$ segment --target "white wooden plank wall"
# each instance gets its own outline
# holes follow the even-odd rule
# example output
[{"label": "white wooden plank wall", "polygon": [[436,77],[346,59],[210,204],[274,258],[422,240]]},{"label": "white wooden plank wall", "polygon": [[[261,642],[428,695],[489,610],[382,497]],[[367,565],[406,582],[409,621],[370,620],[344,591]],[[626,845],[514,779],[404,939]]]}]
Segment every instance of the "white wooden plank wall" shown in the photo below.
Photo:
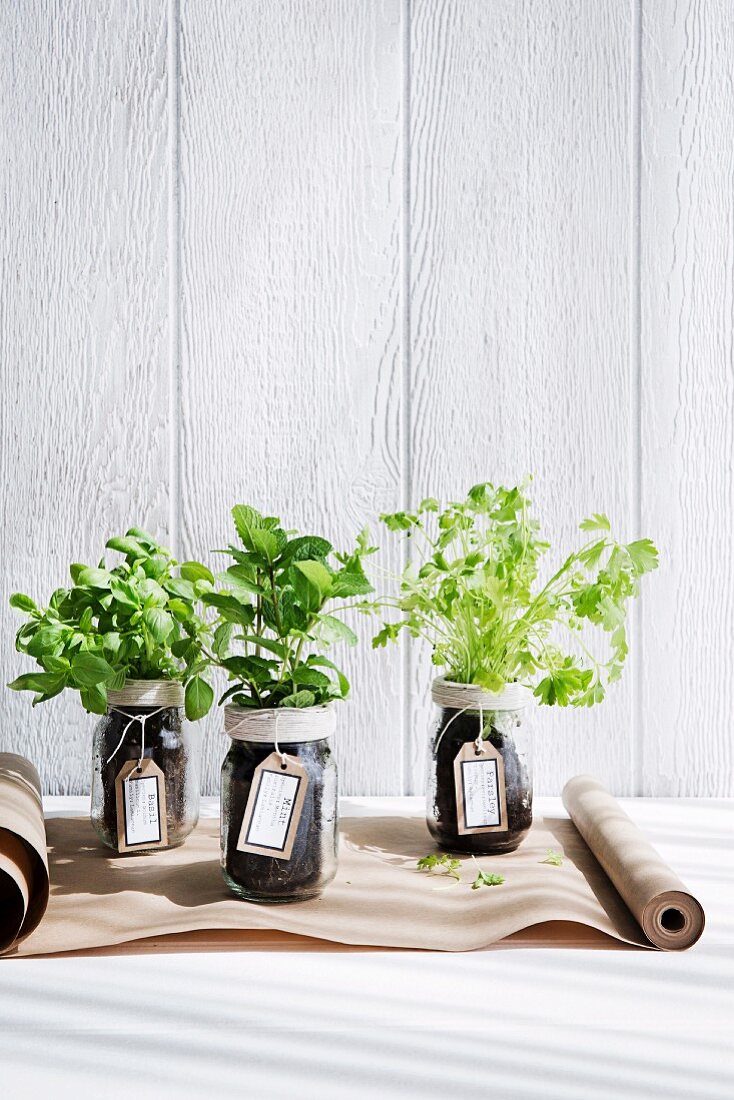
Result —
[{"label": "white wooden plank wall", "polygon": [[[16,588],[47,597],[72,559],[93,560],[106,534],[140,522],[167,539],[181,556],[204,556],[228,540],[230,504],[248,500],[346,546],[362,523],[429,493],[452,498],[481,478],[509,481],[533,471],[539,512],[561,554],[583,514],[603,507],[624,534],[656,537],[664,558],[636,617],[630,674],[597,713],[538,712],[537,789],[554,794],[573,771],[594,770],[619,793],[723,795],[734,792],[730,735],[733,596],[730,538],[733,497],[734,111],[730,66],[734,45],[734,13],[728,0],[632,3],[513,0],[145,0],[46,4],[27,1],[0,8],[0,188],[4,237],[0,253],[1,673],[5,682],[20,670],[7,596]],[[355,697],[342,711],[338,748],[345,792],[396,793],[422,790],[430,708],[424,702],[431,669],[419,648],[372,653],[367,645],[346,656]],[[0,748],[22,750],[38,762],[48,791],[88,790],[91,719],[70,699],[32,710],[26,698],[5,692],[0,713]],[[215,791],[223,746],[216,715],[205,727],[205,790]],[[381,564],[397,569],[402,553],[392,546]]]}]

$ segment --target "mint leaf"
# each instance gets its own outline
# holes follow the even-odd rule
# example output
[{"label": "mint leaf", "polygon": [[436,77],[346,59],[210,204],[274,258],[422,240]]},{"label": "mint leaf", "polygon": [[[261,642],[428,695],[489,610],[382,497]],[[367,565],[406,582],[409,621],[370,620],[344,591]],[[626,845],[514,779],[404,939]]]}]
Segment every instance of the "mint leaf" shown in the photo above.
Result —
[{"label": "mint leaf", "polygon": [[305,576],[311,585],[317,590],[322,601],[329,595],[332,585],[332,580],[331,575],[325,566],[321,562],[310,560],[299,560],[294,563],[294,567]]},{"label": "mint leaf", "polygon": [[314,705],[316,701],[316,696],[311,690],[299,690],[283,698],[280,705],[284,707],[301,709],[309,707]]}]

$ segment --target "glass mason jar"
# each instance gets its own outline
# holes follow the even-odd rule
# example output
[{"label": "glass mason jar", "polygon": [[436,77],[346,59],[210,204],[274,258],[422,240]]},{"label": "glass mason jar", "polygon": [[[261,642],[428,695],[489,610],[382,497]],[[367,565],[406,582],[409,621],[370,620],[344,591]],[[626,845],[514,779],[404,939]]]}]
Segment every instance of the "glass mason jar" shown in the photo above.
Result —
[{"label": "glass mason jar", "polygon": [[[501,854],[515,850],[529,831],[532,821],[532,739],[526,715],[533,702],[532,692],[521,685],[510,684],[500,693],[488,692],[474,685],[452,683],[439,676],[432,685],[433,701],[438,710],[437,722],[430,745],[427,823],[429,830],[441,848],[483,854]],[[489,762],[488,768],[478,770],[473,789],[466,786],[464,763],[481,762]]]},{"label": "glass mason jar", "polygon": [[108,713],[97,722],[94,732],[91,822],[100,840],[109,847],[118,850],[118,819],[115,781],[123,765],[130,760],[152,759],[163,773],[165,789],[167,842],[140,851],[179,847],[195,827],[199,814],[201,740],[184,716],[184,689],[180,683],[169,681],[141,681],[129,680],[121,692],[108,692]]},{"label": "glass mason jar", "polygon": [[[250,710],[228,705],[225,709],[225,731],[232,740],[221,771],[221,867],[226,884],[235,895],[249,901],[274,903],[306,900],[320,895],[336,874],[338,841],[338,791],[337,768],[328,740],[335,728],[335,715],[332,706],[291,709]],[[287,834],[293,841],[289,857],[242,850],[243,823],[256,770],[272,754],[278,754],[276,760],[291,761],[307,780],[300,816],[294,828]]]}]

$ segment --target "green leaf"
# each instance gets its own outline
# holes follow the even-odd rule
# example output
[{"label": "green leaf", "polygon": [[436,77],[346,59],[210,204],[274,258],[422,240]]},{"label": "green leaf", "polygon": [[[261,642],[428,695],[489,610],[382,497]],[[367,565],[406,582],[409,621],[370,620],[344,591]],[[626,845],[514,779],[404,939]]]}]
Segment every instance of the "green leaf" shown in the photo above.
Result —
[{"label": "green leaf", "polygon": [[324,644],[331,644],[339,642],[345,642],[350,645],[356,645],[358,641],[357,635],[343,622],[334,616],[326,615],[320,617],[314,632]]},{"label": "green leaf", "polygon": [[110,589],[113,579],[110,573],[103,569],[91,567],[84,567],[80,571],[74,583],[80,587],[86,587],[102,589]]},{"label": "green leaf", "polygon": [[562,853],[552,848],[548,848],[546,858],[539,862],[559,867],[563,865],[563,857]]},{"label": "green leaf", "polygon": [[201,598],[205,605],[217,608],[221,613],[222,618],[248,627],[254,619],[254,610],[251,606],[243,604],[233,595],[212,592],[203,594]]},{"label": "green leaf", "polygon": [[63,646],[64,633],[59,625],[53,623],[46,625],[40,625],[26,646],[27,653],[31,656],[39,658],[45,653],[50,652],[57,654],[62,650]]},{"label": "green leaf", "polygon": [[135,559],[143,558],[148,556],[148,549],[136,538],[129,536],[116,536],[108,540],[106,544],[107,548],[123,553],[126,556]]},{"label": "green leaf", "polygon": [[367,595],[374,591],[372,584],[364,574],[345,571],[341,571],[331,576],[331,585],[330,598],[344,598],[359,595]]},{"label": "green leaf", "polygon": [[163,608],[167,605],[169,596],[168,592],[155,580],[147,577],[138,584],[138,592],[143,599],[145,608],[156,607]]},{"label": "green leaf", "polygon": [[316,698],[313,692],[304,689],[296,692],[283,698],[280,703],[281,706],[288,708],[304,709],[315,704]]},{"label": "green leaf", "polygon": [[328,676],[314,668],[301,664],[294,669],[290,678],[295,685],[323,690],[331,687],[331,682]]},{"label": "green leaf", "polygon": [[173,627],[173,621],[170,615],[160,607],[156,606],[145,609],[143,612],[143,622],[150,632],[155,641],[161,644],[165,644],[171,634]]},{"label": "green leaf", "polygon": [[126,532],[126,536],[134,538],[144,546],[148,550],[154,550],[159,549],[156,540],[148,533],[144,530],[138,527],[132,527]]},{"label": "green leaf", "polygon": [[489,887],[501,885],[505,882],[505,877],[501,874],[485,872],[480,870],[476,878],[472,884],[472,889],[475,890],[479,889],[483,886],[489,886]]},{"label": "green leaf", "polygon": [[167,606],[169,611],[174,617],[178,621],[183,623],[189,620],[192,615],[192,608],[187,602],[176,597],[172,597],[168,602]]},{"label": "green leaf", "polygon": [[67,658],[50,654],[44,654],[41,658],[44,669],[49,672],[56,673],[63,673],[65,678],[70,671],[70,663]]},{"label": "green leaf", "polygon": [[116,671],[114,676],[105,684],[107,690],[114,691],[122,691],[125,685],[126,679],[125,669],[121,668]]},{"label": "green leaf", "polygon": [[342,698],[347,698],[350,688],[349,681],[342,671],[330,660],[324,656],[312,654],[307,658],[307,663],[311,665],[329,668],[336,674],[340,692]]},{"label": "green leaf", "polygon": [[421,858],[417,862],[417,870],[432,873],[446,875],[460,882],[461,860],[446,854],[438,854],[434,853]]},{"label": "green leaf", "polygon": [[66,682],[66,675],[58,672],[38,672],[23,674],[7,685],[11,690],[18,691],[29,690],[46,695],[62,689]]},{"label": "green leaf", "polygon": [[262,521],[262,517],[260,513],[252,507],[245,505],[235,505],[231,512],[238,535],[247,549],[251,551],[255,549],[252,536],[253,532],[261,527]]},{"label": "green leaf", "polygon": [[207,567],[200,563],[193,561],[181,563],[180,572],[181,577],[188,581],[195,582],[201,580],[205,580],[214,585],[215,580],[212,573]]},{"label": "green leaf", "polygon": [[401,631],[409,626],[407,619],[393,623],[385,623],[372,640],[372,648],[375,649],[385,647],[389,641],[394,641],[398,639]]},{"label": "green leaf", "polygon": [[186,717],[191,721],[197,721],[206,715],[210,709],[214,698],[214,692],[210,685],[200,676],[195,676],[186,684],[185,693],[185,709]]},{"label": "green leaf", "polygon": [[332,578],[327,568],[320,562],[312,560],[299,560],[294,563],[294,567],[305,576],[309,583],[318,591],[322,603],[331,592]]},{"label": "green leaf", "polygon": [[171,578],[166,580],[163,586],[168,593],[189,603],[193,603],[196,599],[196,595],[193,583],[191,581],[181,578]]},{"label": "green leaf", "polygon": [[262,595],[264,591],[263,586],[256,583],[251,577],[252,569],[250,566],[236,565],[228,568],[226,573],[222,574],[220,578],[224,584],[234,587],[238,590],[253,595]]},{"label": "green leaf", "polygon": [[399,512],[391,514],[381,514],[380,519],[387,527],[391,531],[395,532],[408,530],[416,524],[415,517],[405,512]]},{"label": "green leaf", "polygon": [[121,580],[117,577],[113,577],[110,587],[112,596],[116,602],[128,608],[136,609],[140,606],[140,602],[135,592],[129,583]]},{"label": "green leaf", "polygon": [[584,519],[579,526],[580,530],[589,532],[593,531],[602,530],[607,532],[611,530],[611,525],[607,515],[600,513],[594,513],[591,517]]},{"label": "green leaf", "polygon": [[261,647],[277,656],[282,660],[285,660],[288,654],[288,648],[283,644],[259,635],[242,635],[241,639],[246,643]]},{"label": "green leaf", "polygon": [[104,684],[100,684],[87,687],[80,690],[80,698],[83,706],[89,712],[104,715],[107,710],[108,702],[106,688]]},{"label": "green leaf", "polygon": [[212,649],[216,657],[220,659],[225,658],[228,654],[231,643],[238,628],[238,624],[226,621],[217,626],[213,638]]},{"label": "green leaf", "polygon": [[189,662],[192,657],[200,655],[200,646],[188,636],[175,640],[174,641],[171,645],[171,651],[174,657],[178,659],[183,659]]},{"label": "green leaf", "polygon": [[659,562],[657,549],[650,539],[641,539],[628,544],[626,548],[631,559],[636,573],[641,575],[654,570],[658,567]]},{"label": "green leaf", "polygon": [[103,657],[86,652],[81,652],[73,657],[71,664],[72,676],[78,687],[90,688],[114,678],[115,671]]},{"label": "green leaf", "polygon": [[251,535],[253,547],[256,552],[261,554],[266,559],[268,563],[273,563],[277,557],[279,552],[279,542],[276,536],[273,532],[264,530],[253,529]]},{"label": "green leaf", "polygon": [[280,558],[280,565],[286,565],[295,561],[325,559],[334,547],[326,540],[315,536],[301,536],[289,541],[282,552]]},{"label": "green leaf", "polygon": [[28,596],[17,592],[10,595],[9,603],[11,607],[26,613],[33,613],[38,612],[37,604]]}]

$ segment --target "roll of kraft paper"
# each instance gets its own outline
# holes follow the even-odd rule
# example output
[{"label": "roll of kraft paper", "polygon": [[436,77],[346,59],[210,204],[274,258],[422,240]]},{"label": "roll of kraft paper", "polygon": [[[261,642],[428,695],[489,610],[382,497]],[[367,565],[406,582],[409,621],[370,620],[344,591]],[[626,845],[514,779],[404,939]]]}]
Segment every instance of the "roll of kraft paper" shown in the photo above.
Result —
[{"label": "roll of kraft paper", "polygon": [[689,948],[700,938],[704,928],[705,919],[702,907],[663,860],[612,796],[599,781],[587,774],[573,777],[565,786],[562,795],[564,805],[576,827],[652,945],[663,950],[681,950]]},{"label": "roll of kraft paper", "polygon": [[37,771],[27,759],[13,753],[0,753],[0,953],[6,952],[35,929],[45,913],[49,897],[49,876],[40,782]]}]

